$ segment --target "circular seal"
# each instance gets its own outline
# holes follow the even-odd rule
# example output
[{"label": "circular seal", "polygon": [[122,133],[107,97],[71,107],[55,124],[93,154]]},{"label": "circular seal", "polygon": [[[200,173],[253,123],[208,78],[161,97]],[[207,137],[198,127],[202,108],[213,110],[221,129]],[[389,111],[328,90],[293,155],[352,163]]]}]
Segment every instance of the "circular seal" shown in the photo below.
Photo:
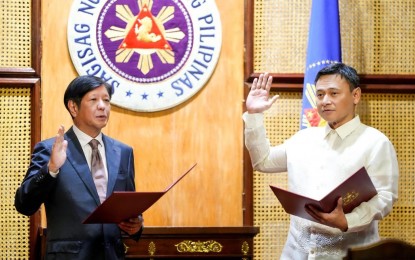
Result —
[{"label": "circular seal", "polygon": [[221,49],[222,35],[220,16],[214,0],[142,0],[138,1],[124,0],[74,0],[72,5],[68,22],[68,46],[71,58],[77,72],[81,75],[93,75],[102,78],[112,85],[114,90],[111,103],[124,108],[144,112],[150,112],[168,109],[184,102],[198,92],[206,83],[215,69]]}]

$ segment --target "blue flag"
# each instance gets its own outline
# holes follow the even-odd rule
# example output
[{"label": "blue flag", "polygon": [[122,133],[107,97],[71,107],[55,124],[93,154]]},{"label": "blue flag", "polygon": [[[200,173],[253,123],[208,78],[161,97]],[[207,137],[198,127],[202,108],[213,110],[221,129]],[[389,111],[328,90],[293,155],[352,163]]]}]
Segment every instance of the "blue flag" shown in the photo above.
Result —
[{"label": "blue flag", "polygon": [[340,28],[339,15],[338,0],[313,0],[312,5],[309,29],[309,37],[308,41],[306,65],[304,79],[301,119],[300,127],[301,129],[309,127],[324,125],[326,123],[318,114],[316,106],[316,94],[314,82],[316,74],[319,70],[332,63],[341,62],[341,49]]}]

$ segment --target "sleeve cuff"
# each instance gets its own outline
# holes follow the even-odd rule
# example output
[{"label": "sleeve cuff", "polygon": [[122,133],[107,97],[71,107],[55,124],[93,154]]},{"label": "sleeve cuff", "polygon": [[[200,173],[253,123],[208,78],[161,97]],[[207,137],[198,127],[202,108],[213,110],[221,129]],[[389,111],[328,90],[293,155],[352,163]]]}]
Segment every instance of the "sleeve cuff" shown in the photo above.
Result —
[{"label": "sleeve cuff", "polygon": [[359,221],[358,215],[352,212],[345,215],[347,222],[348,230],[345,232],[353,232],[354,228],[355,227],[356,227]]},{"label": "sleeve cuff", "polygon": [[57,172],[53,172],[49,170],[49,174],[54,178],[56,178],[59,172],[59,168]]}]

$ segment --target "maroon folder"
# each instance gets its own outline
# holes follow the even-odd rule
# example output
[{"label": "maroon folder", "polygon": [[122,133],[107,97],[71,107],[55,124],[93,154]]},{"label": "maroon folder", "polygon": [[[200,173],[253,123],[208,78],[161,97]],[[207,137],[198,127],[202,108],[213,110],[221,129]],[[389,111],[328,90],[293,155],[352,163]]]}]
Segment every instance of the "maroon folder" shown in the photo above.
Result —
[{"label": "maroon folder", "polygon": [[155,203],[195,167],[197,163],[196,163],[190,168],[179,178],[163,191],[157,192],[138,192],[116,191],[114,192],[99,206],[83,221],[83,224],[100,223],[116,223],[136,217],[140,214],[143,213]]},{"label": "maroon folder", "polygon": [[334,210],[337,205],[337,201],[339,197],[343,197],[343,209],[344,213],[349,213],[363,202],[365,202],[369,200],[377,194],[377,192],[365,168],[363,167],[338,186],[323,198],[321,200],[317,200],[310,198],[270,185],[270,187],[280,202],[285,211],[290,214],[314,221],[317,221],[305,211],[305,205],[313,205],[324,212],[328,213]]}]

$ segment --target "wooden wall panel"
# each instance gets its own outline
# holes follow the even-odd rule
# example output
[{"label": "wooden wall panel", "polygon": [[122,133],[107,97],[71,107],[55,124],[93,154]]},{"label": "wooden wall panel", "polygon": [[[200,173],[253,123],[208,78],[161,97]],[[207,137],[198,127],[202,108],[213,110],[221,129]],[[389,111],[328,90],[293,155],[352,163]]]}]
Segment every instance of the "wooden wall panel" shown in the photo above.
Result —
[{"label": "wooden wall panel", "polygon": [[[221,55],[215,71],[210,80],[201,91],[185,103],[165,111],[149,113],[140,113],[113,106],[109,125],[104,129],[105,133],[131,145],[135,151],[136,181],[138,191],[162,190],[195,162],[199,163],[196,168],[172,190],[144,215],[146,226],[242,226],[242,160],[243,142],[242,138],[243,64],[243,34],[244,18],[243,1],[233,0],[231,1],[216,1],[222,19],[223,41]],[[42,43],[43,47],[42,60],[42,139],[54,136],[59,125],[62,124],[67,128],[73,123],[63,104],[63,94],[67,85],[76,75],[67,47],[66,29],[69,12],[72,1],[46,0],[42,2]]]}]

